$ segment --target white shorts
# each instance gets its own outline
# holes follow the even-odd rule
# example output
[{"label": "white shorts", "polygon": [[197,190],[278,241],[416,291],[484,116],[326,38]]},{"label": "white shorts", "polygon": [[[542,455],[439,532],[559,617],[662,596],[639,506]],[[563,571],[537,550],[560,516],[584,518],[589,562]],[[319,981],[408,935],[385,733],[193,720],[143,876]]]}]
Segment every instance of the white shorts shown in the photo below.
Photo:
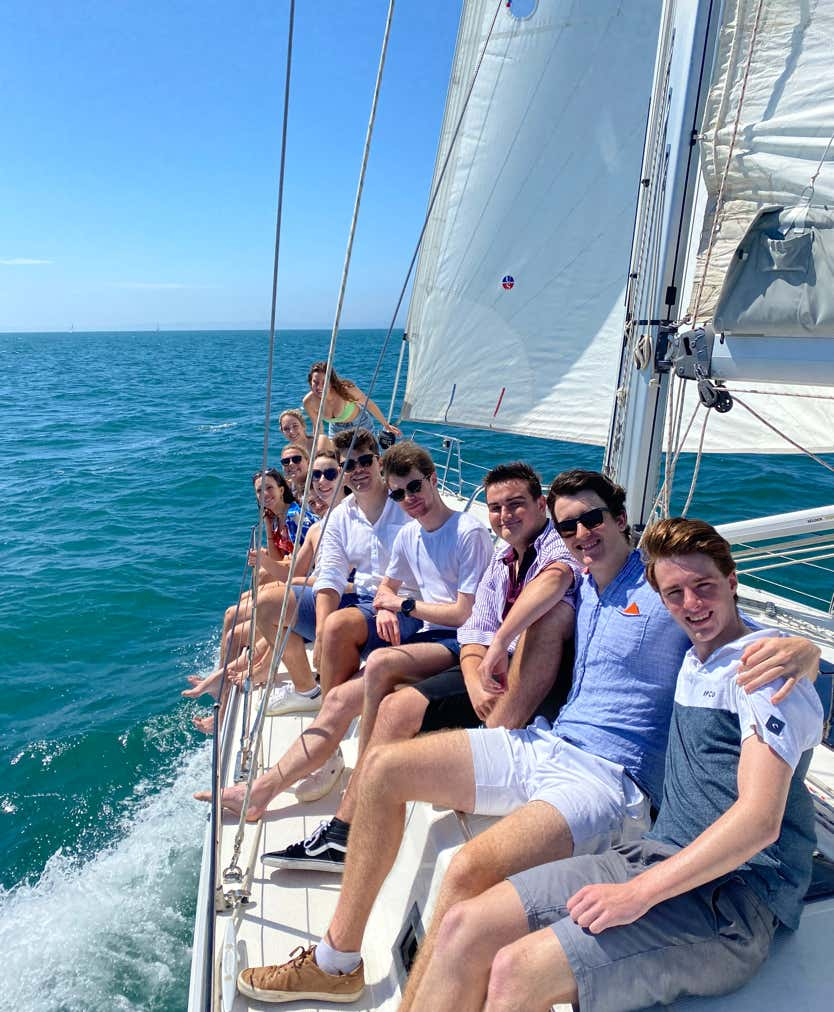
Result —
[{"label": "white shorts", "polygon": [[476,729],[468,731],[473,758],[475,785],[475,814],[503,816],[531,801],[540,800],[552,805],[565,819],[572,834],[575,854],[600,852],[619,842],[639,838],[650,826],[650,802],[647,796],[625,772],[622,766],[584,751],[562,739],[552,731],[544,719],[522,730]]}]

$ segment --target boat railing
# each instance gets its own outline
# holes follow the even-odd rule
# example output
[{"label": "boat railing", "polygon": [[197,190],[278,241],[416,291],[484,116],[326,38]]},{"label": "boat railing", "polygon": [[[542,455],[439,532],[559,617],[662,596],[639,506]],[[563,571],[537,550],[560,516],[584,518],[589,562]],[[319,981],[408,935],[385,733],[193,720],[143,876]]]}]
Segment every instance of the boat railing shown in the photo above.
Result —
[{"label": "boat railing", "polygon": [[467,510],[483,491],[483,477],[489,469],[465,459],[462,454],[462,440],[458,437],[422,429],[414,429],[409,437],[424,446],[431,453],[437,467],[438,481],[441,490],[454,494],[466,500]]},{"label": "boat railing", "polygon": [[722,525],[717,529],[732,545],[739,576],[752,585],[807,602],[809,606],[834,617],[834,505]]}]

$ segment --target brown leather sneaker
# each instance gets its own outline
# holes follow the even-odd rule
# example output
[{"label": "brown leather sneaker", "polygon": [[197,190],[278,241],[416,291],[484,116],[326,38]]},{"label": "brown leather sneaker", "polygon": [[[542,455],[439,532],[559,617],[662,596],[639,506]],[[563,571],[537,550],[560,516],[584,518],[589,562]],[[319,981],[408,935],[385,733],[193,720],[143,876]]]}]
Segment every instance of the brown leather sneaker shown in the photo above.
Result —
[{"label": "brown leather sneaker", "polygon": [[278,1003],[295,1001],[300,999],[351,1002],[359,998],[365,987],[363,963],[350,973],[334,975],[320,969],[314,960],[315,946],[304,949],[300,946],[291,952],[291,959],[284,964],[243,969],[238,976],[238,988],[241,994],[265,1002]]}]

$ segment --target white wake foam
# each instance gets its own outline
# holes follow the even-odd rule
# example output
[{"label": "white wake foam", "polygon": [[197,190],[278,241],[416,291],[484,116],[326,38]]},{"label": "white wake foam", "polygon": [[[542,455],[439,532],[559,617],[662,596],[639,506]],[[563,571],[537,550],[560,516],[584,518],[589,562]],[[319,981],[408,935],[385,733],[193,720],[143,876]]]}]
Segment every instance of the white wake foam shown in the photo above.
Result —
[{"label": "white wake foam", "polygon": [[129,1012],[168,1012],[186,1007],[193,914],[206,809],[190,798],[193,791],[207,785],[210,759],[207,746],[185,757],[173,780],[152,794],[136,791],[141,800],[125,820],[117,842],[82,861],[57,853],[50,859],[37,883],[0,891],[0,1011],[5,1012]]}]

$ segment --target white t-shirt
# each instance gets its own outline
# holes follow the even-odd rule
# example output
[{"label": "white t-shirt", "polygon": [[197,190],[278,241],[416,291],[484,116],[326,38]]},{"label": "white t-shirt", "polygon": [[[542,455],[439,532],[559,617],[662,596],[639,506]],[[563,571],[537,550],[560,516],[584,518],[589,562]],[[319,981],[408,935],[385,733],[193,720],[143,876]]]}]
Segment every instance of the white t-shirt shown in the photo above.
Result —
[{"label": "white t-shirt", "polygon": [[[421,600],[433,603],[455,603],[458,593],[474,594],[492,555],[492,540],[486,527],[471,514],[455,512],[436,530],[426,531],[416,519],[409,522],[397,533],[391,553],[391,557],[385,576],[409,586],[417,586]],[[426,622],[423,629],[445,628],[441,625]]]}]

